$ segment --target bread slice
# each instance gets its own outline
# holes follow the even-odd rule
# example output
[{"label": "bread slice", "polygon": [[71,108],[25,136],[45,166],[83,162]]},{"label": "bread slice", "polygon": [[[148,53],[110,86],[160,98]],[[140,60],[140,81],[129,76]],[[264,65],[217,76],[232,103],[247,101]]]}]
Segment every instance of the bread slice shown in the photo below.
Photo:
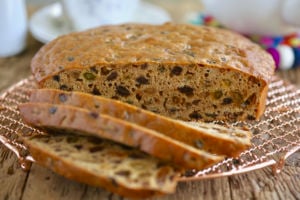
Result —
[{"label": "bread slice", "polygon": [[144,198],[160,194],[168,194],[174,192],[177,184],[177,179],[180,173],[174,167],[135,149],[123,146],[110,141],[88,136],[80,136],[67,133],[55,135],[51,134],[29,138],[24,138],[24,142],[28,147],[31,155],[38,164],[42,165],[67,178],[80,182],[95,186],[100,186],[110,191],[126,197],[135,198]]},{"label": "bread slice", "polygon": [[79,133],[92,135],[108,139],[137,148],[143,151],[166,161],[172,162],[186,169],[203,169],[212,165],[224,159],[224,156],[214,155],[202,150],[193,147],[149,129],[106,115],[80,108],[67,105],[59,105],[43,103],[26,103],[19,105],[20,114],[25,122],[31,125],[43,128],[75,131]]},{"label": "bread slice", "polygon": [[84,108],[94,112],[107,115],[127,121],[156,131],[166,136],[202,150],[215,154],[224,155],[232,157],[236,157],[243,151],[250,147],[252,135],[250,131],[240,129],[236,128],[198,122],[197,125],[198,128],[193,127],[172,119],[148,111],[123,102],[81,92],[70,92],[52,89],[39,89],[31,91],[30,102],[61,104]]},{"label": "bread slice", "polygon": [[103,26],[82,32],[73,33],[59,37],[43,46],[33,58],[31,66],[32,71],[41,88],[53,88],[65,90],[81,91],[116,99],[134,104],[139,107],[173,118],[187,121],[194,120],[212,121],[217,120],[228,120],[233,121],[251,119],[258,119],[264,112],[268,86],[275,69],[275,65],[271,55],[256,44],[244,37],[231,31],[217,28],[184,24],[147,25],[143,24],[123,24],[125,25]]}]

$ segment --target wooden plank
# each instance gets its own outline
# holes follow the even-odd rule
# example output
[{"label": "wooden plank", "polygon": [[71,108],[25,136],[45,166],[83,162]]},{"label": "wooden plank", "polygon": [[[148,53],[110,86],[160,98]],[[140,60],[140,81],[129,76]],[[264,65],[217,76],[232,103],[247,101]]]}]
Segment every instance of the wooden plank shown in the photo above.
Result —
[{"label": "wooden plank", "polygon": [[107,199],[112,194],[102,189],[93,187],[70,180],[67,179],[47,169],[33,163],[23,195],[23,200],[31,200],[36,199],[42,195],[44,197],[41,199],[53,199],[66,200],[73,199],[71,200],[92,199]]},{"label": "wooden plank", "polygon": [[24,187],[24,184],[26,184],[27,175],[28,173],[21,170],[20,165],[17,158],[14,153],[13,153],[1,144],[0,147],[0,199],[2,199],[6,200],[10,199],[14,200],[21,199],[22,195],[22,191]]},{"label": "wooden plank", "polygon": [[281,173],[274,176],[270,167],[244,174],[236,176],[231,176],[229,179],[230,188],[233,200],[238,199],[268,199],[272,200],[281,199],[300,199],[300,180],[299,182],[300,174],[300,167],[285,166],[284,170]]}]

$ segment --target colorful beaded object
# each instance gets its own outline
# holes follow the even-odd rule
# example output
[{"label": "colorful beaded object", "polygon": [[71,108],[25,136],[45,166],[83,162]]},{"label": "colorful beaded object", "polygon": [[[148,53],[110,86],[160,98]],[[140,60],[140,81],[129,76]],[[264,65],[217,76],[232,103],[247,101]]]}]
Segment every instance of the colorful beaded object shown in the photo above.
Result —
[{"label": "colorful beaded object", "polygon": [[[272,55],[276,65],[276,69],[286,70],[292,68],[300,67],[300,33],[292,33],[292,34],[274,37],[258,35],[244,35],[261,46],[268,52]],[[212,26],[222,27],[220,23],[214,18],[212,16],[201,13],[196,15],[193,19],[189,19],[189,22],[193,24]]]}]

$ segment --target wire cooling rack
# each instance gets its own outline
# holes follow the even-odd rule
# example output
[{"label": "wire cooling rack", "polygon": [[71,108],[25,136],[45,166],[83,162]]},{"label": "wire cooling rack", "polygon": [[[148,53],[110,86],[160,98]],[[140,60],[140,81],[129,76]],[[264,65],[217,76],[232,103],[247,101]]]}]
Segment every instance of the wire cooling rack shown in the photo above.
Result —
[{"label": "wire cooling rack", "polygon": [[[247,126],[253,132],[252,147],[245,151],[237,158],[228,158],[217,164],[211,167],[201,171],[188,171],[181,176],[181,181],[198,180],[232,175],[246,172],[273,165],[274,173],[278,173],[283,168],[285,160],[292,154],[300,149],[300,89],[284,81],[277,77],[274,77],[270,85],[268,94],[266,110],[260,121],[235,122],[232,126]],[[21,137],[39,134],[43,134],[43,132],[25,124],[21,121],[17,108],[18,104],[28,101],[30,89],[37,88],[32,76],[12,86],[3,93],[0,97],[0,141],[17,155],[23,169],[27,169],[31,162],[34,162],[28,151],[21,141]]]}]

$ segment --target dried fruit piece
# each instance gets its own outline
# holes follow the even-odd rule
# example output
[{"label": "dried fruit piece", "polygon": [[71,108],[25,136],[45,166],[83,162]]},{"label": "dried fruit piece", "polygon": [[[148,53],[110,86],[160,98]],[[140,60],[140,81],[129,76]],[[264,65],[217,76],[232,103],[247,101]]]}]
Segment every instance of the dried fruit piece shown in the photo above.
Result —
[{"label": "dried fruit piece", "polygon": [[225,99],[224,97],[222,104],[225,105],[231,104],[233,102],[232,98],[228,97],[226,97]]},{"label": "dried fruit piece", "polygon": [[59,93],[59,98],[60,102],[66,102],[68,98],[66,94],[62,93],[60,95]]},{"label": "dried fruit piece", "polygon": [[194,89],[192,87],[188,86],[184,85],[186,86],[180,87],[178,87],[178,91],[186,95],[187,96],[193,96]]},{"label": "dried fruit piece", "polygon": [[128,89],[125,87],[120,85],[116,87],[116,93],[120,95],[125,97],[130,95],[130,93]]},{"label": "dried fruit piece", "polygon": [[174,66],[176,67],[173,67],[170,74],[171,76],[174,75],[179,76],[182,72],[183,71],[182,67],[178,66]]},{"label": "dried fruit piece", "polygon": [[110,73],[109,76],[108,75],[106,80],[109,81],[115,80],[117,78],[118,74],[118,73],[114,71]]},{"label": "dried fruit piece", "polygon": [[96,78],[95,74],[94,74],[90,72],[85,72],[83,75],[86,80],[94,80]]},{"label": "dried fruit piece", "polygon": [[140,85],[145,84],[149,84],[149,80],[143,76],[138,76],[140,77],[136,78],[136,82]]}]

